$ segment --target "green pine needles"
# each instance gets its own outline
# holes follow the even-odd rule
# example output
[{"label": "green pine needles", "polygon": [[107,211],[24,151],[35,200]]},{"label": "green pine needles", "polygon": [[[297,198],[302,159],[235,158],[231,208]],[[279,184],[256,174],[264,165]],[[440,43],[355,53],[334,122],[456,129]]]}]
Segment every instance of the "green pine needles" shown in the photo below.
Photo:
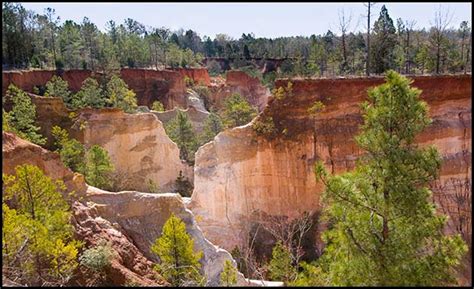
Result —
[{"label": "green pine needles", "polygon": [[194,242],[190,235],[186,232],[186,226],[184,222],[173,214],[170,217],[165,223],[162,230],[162,234],[151,247],[151,251],[155,254],[159,256],[161,263],[154,268],[174,287],[191,286],[201,286],[205,285],[205,277],[201,275],[200,271],[201,265],[198,261],[203,257],[203,252],[194,253]]},{"label": "green pine needles", "polygon": [[393,71],[387,71],[385,83],[369,91],[368,100],[362,106],[364,121],[361,132],[356,138],[358,145],[366,151],[366,155],[360,158],[354,171],[335,176],[327,174],[321,162],[315,165],[316,176],[327,186],[323,197],[327,205],[326,212],[332,227],[323,234],[327,247],[319,262],[323,272],[319,278],[329,285],[344,286],[350,285],[361,286],[430,286],[454,284],[454,269],[468,248],[460,236],[445,236],[442,231],[447,217],[436,213],[435,206],[431,200],[431,192],[427,187],[429,182],[437,178],[441,162],[438,152],[435,147],[419,148],[414,142],[415,136],[430,124],[427,104],[419,99],[421,91],[410,87],[411,81]]}]

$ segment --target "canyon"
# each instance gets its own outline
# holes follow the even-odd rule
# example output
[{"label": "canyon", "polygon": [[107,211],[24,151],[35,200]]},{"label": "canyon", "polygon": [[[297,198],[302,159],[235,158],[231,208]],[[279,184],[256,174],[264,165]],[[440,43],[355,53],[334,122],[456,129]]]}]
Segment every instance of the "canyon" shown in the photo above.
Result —
[{"label": "canyon", "polygon": [[[204,253],[201,261],[208,286],[217,286],[224,262],[228,260],[235,262],[227,251],[219,248],[208,241],[199,228],[191,211],[185,207],[184,201],[179,194],[166,193],[162,194],[151,194],[133,191],[109,192],[87,185],[82,175],[74,173],[63,165],[58,154],[49,151],[19,138],[11,133],[2,132],[2,171],[7,174],[14,174],[15,166],[29,164],[40,167],[49,178],[63,180],[68,189],[64,196],[71,206],[73,214],[73,222],[76,238],[85,242],[89,247],[98,244],[100,240],[105,240],[110,243],[116,255],[111,263],[111,267],[108,272],[110,285],[120,285],[132,283],[144,286],[154,286],[167,284],[154,276],[153,262],[157,262],[158,258],[151,254],[150,247],[161,234],[162,227],[172,213],[179,217],[185,222],[187,230],[194,240],[195,249]],[[79,274],[71,285],[83,285],[87,278]],[[238,274],[238,285],[248,285],[242,274]],[[72,198],[69,194],[70,190],[76,192]]]},{"label": "canyon", "polygon": [[[363,121],[359,106],[366,98],[368,89],[384,82],[383,77],[326,79],[277,79],[275,87],[287,87],[288,81],[293,84],[292,91],[282,99],[275,99],[259,80],[239,71],[227,71],[225,82],[215,83],[205,69],[184,69],[173,71],[158,71],[139,69],[121,69],[121,77],[136,92],[139,105],[151,106],[152,101],[161,100],[167,111],[127,114],[115,109],[82,109],[73,118],[60,99],[43,97],[30,94],[37,108],[37,122],[46,136],[53,124],[59,123],[74,137],[88,146],[99,144],[107,150],[118,172],[114,179],[125,180],[114,188],[115,193],[104,191],[86,185],[81,175],[72,174],[58,165],[59,157],[8,134],[3,134],[3,159],[12,160],[3,164],[4,171],[10,171],[25,158],[42,165],[45,171],[65,180],[66,184],[82,195],[85,202],[74,205],[78,224],[83,224],[82,235],[93,244],[99,239],[91,231],[105,237],[110,230],[117,244],[123,242],[134,253],[118,252],[122,259],[116,262],[117,274],[147,284],[151,282],[149,262],[155,261],[148,250],[151,243],[159,234],[166,217],[172,212],[183,218],[200,249],[205,251],[205,262],[211,264],[204,268],[211,280],[216,280],[223,260],[231,258],[227,252],[248,242],[252,229],[262,221],[261,216],[283,216],[294,220],[306,212],[316,215],[322,211],[321,195],[325,187],[316,181],[313,171],[313,164],[320,159],[331,173],[340,173],[353,169],[356,159],[364,153],[357,146],[354,140]],[[416,140],[422,146],[435,145],[443,158],[439,179],[431,184],[438,210],[451,216],[445,231],[450,234],[459,232],[472,247],[471,192],[472,147],[471,138],[471,75],[414,76],[412,86],[422,90],[421,98],[428,103],[433,122]],[[210,142],[200,147],[196,154],[194,167],[189,166],[179,159],[179,150],[166,134],[163,127],[180,109],[187,113],[196,129],[200,130],[208,113],[189,105],[184,76],[210,89],[210,102],[220,108],[224,99],[233,93],[240,93],[261,112],[251,123],[221,132]],[[3,93],[10,82],[25,90],[31,92],[34,86],[44,86],[54,71],[3,72]],[[171,191],[179,170],[194,183],[194,190],[190,200],[184,200],[174,194],[148,194],[147,179],[158,182],[163,192]],[[79,89],[82,82],[91,72],[64,71],[64,77],[73,91]],[[270,121],[274,124],[276,134],[270,136],[257,133],[252,124]],[[319,222],[309,236],[320,251],[324,245],[320,239],[320,233],[325,225]],[[317,101],[322,102],[326,107],[316,115],[310,115],[307,109]],[[464,262],[464,281],[470,283],[470,259]]]},{"label": "canyon", "polygon": [[[298,218],[304,212],[316,213],[321,211],[320,197],[324,187],[315,181],[312,164],[321,159],[330,172],[339,173],[352,169],[358,156],[363,153],[353,141],[362,122],[359,104],[366,99],[367,89],[383,83],[383,78],[356,78],[351,79],[292,79],[293,87],[291,95],[282,100],[272,99],[266,108],[253,122],[262,121],[271,117],[278,135],[272,139],[257,135],[250,124],[222,132],[211,142],[201,147],[196,154],[194,190],[190,206],[191,210],[200,217],[198,222],[205,234],[212,242],[229,250],[248,242],[250,231],[260,221],[254,212]],[[443,159],[440,178],[431,185],[438,209],[450,216],[447,233],[460,233],[471,246],[471,152],[471,76],[459,76],[441,76],[413,77],[413,86],[422,90],[421,98],[428,103],[433,124],[416,139],[421,146],[436,145]],[[316,101],[320,101],[327,107],[316,116],[312,116],[306,111]],[[276,87],[287,87],[288,80],[277,80]],[[315,243],[322,243],[315,234]],[[464,276],[470,276],[469,270]]]}]

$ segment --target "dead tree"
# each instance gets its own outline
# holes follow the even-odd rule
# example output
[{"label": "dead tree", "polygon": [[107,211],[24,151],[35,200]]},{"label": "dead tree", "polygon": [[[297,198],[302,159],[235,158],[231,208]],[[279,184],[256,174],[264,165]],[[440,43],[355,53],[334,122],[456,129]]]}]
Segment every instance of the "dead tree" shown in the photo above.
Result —
[{"label": "dead tree", "polygon": [[369,76],[370,74],[370,30],[370,24],[371,8],[376,4],[372,2],[367,2],[369,3],[363,5],[367,7],[367,40],[366,59],[366,76]]},{"label": "dead tree", "polygon": [[341,71],[343,75],[346,72],[348,64],[347,58],[346,41],[346,33],[348,30],[352,20],[352,13],[348,14],[350,15],[346,17],[344,9],[339,11],[338,16],[339,14],[339,29],[341,33],[342,49],[343,62],[341,66]]},{"label": "dead tree", "polygon": [[442,51],[441,50],[445,36],[445,32],[453,18],[453,14],[450,14],[449,9],[446,10],[446,12],[442,12],[441,5],[438,10],[435,12],[434,23],[431,23],[432,27],[431,32],[430,42],[436,52],[436,74],[440,74],[440,69],[441,55]]}]

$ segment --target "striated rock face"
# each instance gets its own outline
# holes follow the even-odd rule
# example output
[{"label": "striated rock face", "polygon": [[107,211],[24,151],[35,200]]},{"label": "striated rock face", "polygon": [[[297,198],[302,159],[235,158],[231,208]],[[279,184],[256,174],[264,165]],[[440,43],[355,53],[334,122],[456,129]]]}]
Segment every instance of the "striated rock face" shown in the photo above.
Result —
[{"label": "striated rock face", "polygon": [[[199,224],[210,241],[229,250],[245,238],[250,222],[249,217],[256,210],[273,215],[299,216],[302,211],[320,211],[320,195],[324,188],[320,184],[316,184],[312,169],[315,160],[322,160],[330,171],[338,173],[352,169],[356,160],[362,153],[353,140],[362,121],[359,105],[366,97],[367,89],[385,82],[382,78],[365,78],[361,79],[331,79],[293,80],[293,97],[280,101],[272,99],[258,120],[271,116],[279,136],[271,140],[256,134],[249,125],[222,132],[211,142],[200,148],[196,156],[194,190],[190,207],[199,220]],[[417,138],[421,145],[435,144],[443,157],[440,181],[432,186],[440,208],[446,211],[452,219],[449,228],[451,232],[456,231],[456,224],[461,223],[466,236],[470,236],[471,161],[471,75],[459,76],[415,77],[413,86],[423,90],[421,97],[428,102],[434,123]],[[307,110],[316,100],[326,104],[326,109],[315,118],[308,115]],[[454,201],[459,194],[464,195],[465,201],[456,205]],[[278,80],[275,87],[286,86],[287,80]],[[460,221],[459,214],[464,215]]]},{"label": "striated rock face", "polygon": [[210,77],[206,68],[175,68],[177,69],[172,69],[180,73],[183,78],[183,80],[185,76],[191,78],[194,82],[196,85],[200,85],[209,86],[210,84]]},{"label": "striated rock face", "polygon": [[203,129],[205,120],[209,117],[209,113],[204,111],[199,110],[193,107],[190,107],[184,110],[177,108],[170,110],[162,112],[158,112],[154,111],[152,113],[156,115],[161,122],[165,125],[170,121],[175,118],[179,110],[187,115],[196,133],[201,133]]},{"label": "striated rock face", "polygon": [[91,70],[70,70],[66,71],[44,70],[33,70],[31,71],[12,71],[2,72],[2,94],[6,94],[5,93],[8,87],[12,83],[18,87],[28,92],[33,92],[33,87],[37,86],[40,87],[45,85],[54,75],[58,75],[68,82],[70,90],[75,92],[79,90],[82,85],[82,83],[87,77],[91,76]]},{"label": "striated rock face", "polygon": [[181,73],[177,71],[165,70],[160,71],[143,69],[127,69],[123,68],[120,73],[122,79],[126,82],[130,89],[134,90],[137,96],[138,105],[145,105],[151,108],[153,101],[160,100],[167,109],[171,109],[177,106],[182,107],[186,107],[186,97],[185,99],[186,89],[184,79]]},{"label": "striated rock face", "polygon": [[210,89],[211,90],[210,101],[218,107],[222,106],[223,102],[226,98],[234,93],[239,93],[248,100],[250,104],[257,107],[260,112],[266,105],[271,94],[268,88],[262,85],[258,78],[254,78],[241,71],[228,71],[226,75],[226,81],[225,85],[211,86]]},{"label": "striated rock face", "polygon": [[[96,209],[99,215],[113,223],[117,223],[127,234],[133,242],[147,258],[155,262],[159,262],[159,258],[155,255],[151,253],[150,248],[157,238],[161,235],[162,227],[172,213],[183,220],[185,222],[187,231],[193,237],[195,250],[204,252],[204,256],[201,260],[203,271],[207,278],[207,285],[212,286],[219,286],[219,279],[225,260],[230,260],[234,262],[230,254],[226,251],[215,246],[206,239],[197,224],[191,211],[188,210],[179,194],[173,194],[169,193],[161,194],[150,194],[131,191],[115,193],[104,191],[90,186],[88,189],[87,199],[92,207]],[[239,283],[243,284],[243,275],[239,274]]]},{"label": "striated rock face", "polygon": [[[144,105],[151,107],[153,101],[159,100],[164,104],[166,108],[171,109],[176,106],[182,107],[186,107],[186,88],[184,82],[184,76],[190,77],[197,83],[210,84],[210,80],[206,69],[182,69],[175,71],[169,70],[129,69],[125,68],[120,70],[120,76],[137,95],[137,101],[139,105]],[[34,70],[30,71],[12,71],[2,72],[2,94],[5,94],[8,85],[12,83],[24,90],[28,92],[33,92],[33,86],[44,87],[47,82],[55,75],[59,75],[68,82],[71,91],[76,92],[80,89],[84,80],[88,77],[93,77],[100,81],[103,75],[97,72],[93,73],[88,70],[69,70],[65,71],[45,70]]]},{"label": "striated rock face", "polygon": [[192,170],[179,159],[179,150],[176,144],[169,139],[160,120],[152,113],[127,114],[118,109],[85,109],[80,112],[73,126],[72,136],[88,147],[97,144],[107,150],[115,168],[114,177],[114,190],[130,190],[149,191],[148,181],[152,180],[163,191],[171,191],[174,187],[174,182],[178,176],[180,171],[192,181]]}]

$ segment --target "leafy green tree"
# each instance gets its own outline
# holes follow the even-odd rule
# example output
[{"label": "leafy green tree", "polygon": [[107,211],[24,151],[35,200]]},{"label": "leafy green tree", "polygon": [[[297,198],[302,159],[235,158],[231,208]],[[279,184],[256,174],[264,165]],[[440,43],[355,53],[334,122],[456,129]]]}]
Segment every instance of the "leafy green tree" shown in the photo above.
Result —
[{"label": "leafy green tree", "polygon": [[162,230],[162,234],[151,247],[151,251],[160,258],[160,264],[154,268],[173,286],[178,287],[189,285],[204,285],[204,278],[199,271],[201,267],[199,260],[203,257],[203,252],[194,253],[194,241],[186,231],[186,227],[184,222],[173,214],[170,217],[165,223]]},{"label": "leafy green tree", "polygon": [[350,285],[381,286],[430,286],[451,284],[454,280],[454,270],[467,248],[460,235],[447,236],[442,233],[447,217],[436,213],[436,209],[431,200],[431,192],[427,187],[428,183],[437,178],[441,162],[436,147],[419,148],[414,142],[415,136],[430,124],[427,104],[419,99],[421,91],[410,87],[411,81],[393,71],[387,71],[386,83],[372,89],[368,92],[368,101],[362,105],[364,121],[361,132],[356,138],[358,145],[367,153],[358,162],[354,171],[335,176],[328,175],[320,161],[315,167],[316,174],[326,186],[324,198],[332,227],[323,234],[327,246],[321,258],[322,269],[329,285],[338,286]]},{"label": "leafy green tree", "polygon": [[156,111],[161,112],[165,111],[163,104],[159,101],[154,101],[152,105],[152,110]]},{"label": "leafy green tree", "polygon": [[6,98],[13,102],[12,110],[8,114],[8,125],[11,131],[15,133],[20,137],[39,145],[42,145],[46,143],[46,139],[38,132],[41,127],[35,126],[36,112],[36,106],[32,102],[29,96],[25,92],[14,85],[10,84],[6,92]]},{"label": "leafy green tree", "polygon": [[20,283],[32,286],[64,286],[71,279],[78,264],[77,259],[78,250],[82,244],[73,239],[73,227],[69,222],[71,215],[70,208],[64,199],[61,192],[65,192],[65,187],[62,181],[54,181],[45,175],[38,167],[30,165],[23,165],[15,167],[15,175],[3,175],[4,193],[3,204],[2,249],[4,276]]},{"label": "leafy green tree", "polygon": [[208,117],[205,121],[204,124],[203,131],[200,136],[200,143],[203,144],[208,142],[214,139],[214,138],[218,133],[222,131],[223,127],[222,121],[221,120],[218,114],[211,112]]},{"label": "leafy green tree", "polygon": [[224,105],[223,112],[222,110],[221,115],[223,122],[225,128],[231,128],[249,123],[257,114],[257,110],[249,104],[247,100],[243,98],[240,94],[234,93],[225,100]]},{"label": "leafy green tree", "polygon": [[71,103],[71,91],[69,90],[69,86],[67,81],[63,80],[61,77],[57,76],[53,76],[46,84],[46,89],[45,96],[56,97],[61,97],[66,105],[70,105]]},{"label": "leafy green tree", "polygon": [[237,269],[235,268],[230,260],[226,260],[224,264],[224,266],[223,270],[220,275],[220,282],[221,286],[229,287],[236,284],[237,282]]},{"label": "leafy green tree", "polygon": [[197,149],[198,145],[196,137],[191,123],[186,113],[185,113],[180,110],[178,110],[176,117],[168,123],[165,127],[167,133],[171,140],[173,140],[178,146],[180,150],[180,158],[192,163],[194,162],[194,154]]},{"label": "leafy green tree", "polygon": [[74,95],[72,99],[72,108],[76,109],[87,107],[98,108],[103,108],[106,102],[104,97],[103,92],[98,83],[95,79],[90,77],[85,79],[79,92]]},{"label": "leafy green tree", "polygon": [[175,193],[179,193],[181,196],[186,197],[190,197],[192,193],[193,187],[192,183],[188,180],[190,179],[184,177],[182,173],[180,170],[179,175],[175,181]]},{"label": "leafy green tree", "polygon": [[63,129],[58,126],[53,126],[51,133],[55,141],[55,145],[62,161],[64,165],[68,167],[75,172],[80,172],[78,173],[84,174],[85,170],[85,148],[80,142],[75,139],[70,139],[67,130]]},{"label": "leafy green tree", "polygon": [[111,79],[107,84],[107,90],[109,101],[113,107],[121,108],[124,112],[131,113],[135,111],[137,107],[137,100],[136,95],[133,90],[129,89],[127,84],[117,75],[113,75]]},{"label": "leafy green tree", "polygon": [[86,166],[85,171],[85,178],[88,184],[99,188],[106,189],[111,187],[111,182],[109,179],[110,174],[114,169],[107,151],[98,145],[93,145],[87,152]]},{"label": "leafy green tree", "polygon": [[278,241],[274,247],[272,253],[272,258],[270,262],[270,275],[273,280],[277,280],[282,281],[286,284],[295,279],[296,273],[295,267],[292,264],[292,256],[290,251],[287,247],[283,245],[281,241]]}]

